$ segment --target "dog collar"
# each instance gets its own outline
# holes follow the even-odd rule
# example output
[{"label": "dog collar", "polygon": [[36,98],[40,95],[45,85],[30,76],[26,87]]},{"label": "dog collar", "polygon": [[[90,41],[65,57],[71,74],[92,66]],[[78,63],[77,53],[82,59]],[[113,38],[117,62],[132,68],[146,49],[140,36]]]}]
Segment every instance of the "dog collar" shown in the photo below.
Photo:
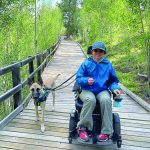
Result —
[{"label": "dog collar", "polygon": [[46,101],[47,98],[49,94],[49,91],[48,90],[44,90],[42,94],[40,95],[38,100],[41,102]]}]

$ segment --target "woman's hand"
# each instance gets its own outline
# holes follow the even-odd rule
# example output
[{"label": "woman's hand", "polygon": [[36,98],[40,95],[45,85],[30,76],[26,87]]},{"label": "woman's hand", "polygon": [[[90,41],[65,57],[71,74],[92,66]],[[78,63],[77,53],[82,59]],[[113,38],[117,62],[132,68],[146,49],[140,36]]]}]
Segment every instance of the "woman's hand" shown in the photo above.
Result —
[{"label": "woman's hand", "polygon": [[91,85],[94,83],[94,79],[93,78],[89,78],[88,80],[88,84]]},{"label": "woman's hand", "polygon": [[116,89],[113,91],[116,95],[117,96],[119,96],[121,94],[120,90]]}]

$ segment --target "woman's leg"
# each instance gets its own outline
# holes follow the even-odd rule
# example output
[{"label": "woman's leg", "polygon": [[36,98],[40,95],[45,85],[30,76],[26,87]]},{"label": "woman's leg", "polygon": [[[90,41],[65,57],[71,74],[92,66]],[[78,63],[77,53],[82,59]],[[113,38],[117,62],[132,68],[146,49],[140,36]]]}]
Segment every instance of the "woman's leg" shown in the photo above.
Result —
[{"label": "woman's leg", "polygon": [[93,121],[92,114],[96,104],[96,100],[95,95],[91,92],[86,90],[82,90],[81,95],[80,93],[79,98],[83,101],[83,105],[80,115],[80,120],[77,125],[77,127],[79,127],[83,126],[88,128],[88,130],[92,130],[93,128]]},{"label": "woman's leg", "polygon": [[97,95],[96,96],[96,97],[98,100],[100,104],[101,116],[102,121],[101,134],[110,134],[108,135],[112,134],[113,130],[113,126],[112,113],[112,104],[111,97],[110,93],[106,90],[101,92]]}]

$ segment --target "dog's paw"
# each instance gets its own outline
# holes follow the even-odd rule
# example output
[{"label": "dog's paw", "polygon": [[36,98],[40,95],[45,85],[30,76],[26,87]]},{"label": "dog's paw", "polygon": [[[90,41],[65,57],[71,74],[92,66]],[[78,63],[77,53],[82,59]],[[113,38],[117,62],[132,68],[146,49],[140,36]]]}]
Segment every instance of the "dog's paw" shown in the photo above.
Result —
[{"label": "dog's paw", "polygon": [[45,130],[45,126],[43,125],[41,125],[41,132],[44,132]]},{"label": "dog's paw", "polygon": [[55,111],[55,107],[52,107],[52,111]]}]

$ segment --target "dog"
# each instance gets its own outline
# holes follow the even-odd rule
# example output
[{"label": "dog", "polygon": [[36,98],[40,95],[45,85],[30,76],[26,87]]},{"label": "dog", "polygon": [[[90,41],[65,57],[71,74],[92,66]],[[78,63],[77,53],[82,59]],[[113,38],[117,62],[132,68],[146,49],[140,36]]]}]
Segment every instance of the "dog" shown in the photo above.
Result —
[{"label": "dog", "polygon": [[54,77],[50,77],[52,78],[48,77],[48,78],[44,77],[39,80],[37,84],[37,82],[33,83],[31,79],[28,79],[28,85],[29,85],[32,96],[32,98],[34,101],[36,116],[36,121],[39,121],[39,119],[38,106],[42,107],[41,108],[41,132],[44,132],[45,131],[44,120],[44,114],[45,110],[46,100],[51,90],[53,99],[53,104],[52,111],[56,110],[55,109],[55,91],[53,90],[52,89],[56,87],[56,83],[55,82],[58,77],[61,74],[58,74]]}]

